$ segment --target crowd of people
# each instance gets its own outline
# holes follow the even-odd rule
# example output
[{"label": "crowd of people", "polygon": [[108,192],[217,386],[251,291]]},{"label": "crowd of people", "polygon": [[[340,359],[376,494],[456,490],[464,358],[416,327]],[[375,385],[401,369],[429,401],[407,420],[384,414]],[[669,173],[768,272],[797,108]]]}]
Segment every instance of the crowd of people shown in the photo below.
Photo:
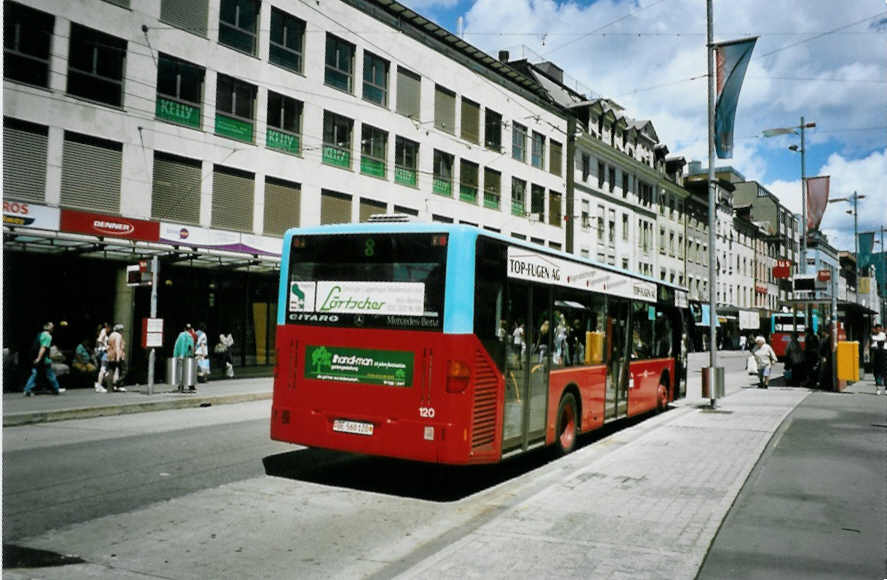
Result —
[{"label": "crowd of people", "polygon": [[[67,391],[59,382],[59,376],[70,375],[76,382],[91,384],[96,393],[126,392],[125,384],[129,368],[123,324],[103,322],[97,327],[95,338],[84,337],[75,347],[71,355],[71,366],[65,363],[66,357],[54,342],[55,323],[47,321],[35,339],[28,357],[30,372],[24,388],[24,396],[31,397],[38,388],[48,388],[51,393],[57,395]],[[175,342],[172,354],[174,358],[196,359],[198,381],[203,382],[208,379],[211,370],[209,345],[204,323],[195,328],[187,323]],[[213,350],[219,365],[223,366],[227,377],[234,378],[232,349],[235,342],[231,334],[222,332]],[[4,351],[4,365],[12,363],[12,357],[8,361]]]}]

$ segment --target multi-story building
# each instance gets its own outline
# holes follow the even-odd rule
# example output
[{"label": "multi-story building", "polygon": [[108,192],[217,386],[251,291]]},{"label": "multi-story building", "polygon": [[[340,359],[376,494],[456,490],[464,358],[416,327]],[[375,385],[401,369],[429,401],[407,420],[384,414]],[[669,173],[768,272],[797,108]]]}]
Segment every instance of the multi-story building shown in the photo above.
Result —
[{"label": "multi-story building", "polygon": [[[44,272],[59,283],[38,285],[27,276],[5,276],[6,297],[18,307],[6,310],[4,331],[24,348],[44,318],[68,319],[72,345],[108,318],[126,323],[128,334],[134,320],[147,314],[147,290],[126,286],[125,265],[157,255],[161,259],[160,313],[167,323],[167,339],[184,323],[206,322],[211,338],[231,330],[238,364],[271,364],[273,356],[277,264],[282,234],[290,226],[364,221],[377,212],[402,212],[430,221],[469,223],[559,249],[565,245],[567,115],[539,94],[537,81],[483,53],[396,2],[335,0],[319,5],[291,0],[157,0],[151,3],[24,0],[4,2],[5,50],[4,85],[4,201],[27,206],[37,221],[4,223],[6,272]],[[65,286],[66,300],[59,301],[57,285]]]}]

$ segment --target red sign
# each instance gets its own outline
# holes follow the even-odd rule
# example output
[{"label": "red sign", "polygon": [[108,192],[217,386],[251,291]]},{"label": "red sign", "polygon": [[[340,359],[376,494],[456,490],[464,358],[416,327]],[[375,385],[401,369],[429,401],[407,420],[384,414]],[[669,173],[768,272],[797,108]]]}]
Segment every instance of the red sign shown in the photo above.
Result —
[{"label": "red sign", "polygon": [[817,273],[817,280],[821,282],[828,282],[831,278],[831,274],[830,270],[819,270]]},{"label": "red sign", "polygon": [[159,222],[155,222],[136,219],[63,209],[61,215],[60,230],[65,231],[100,236],[149,241],[159,241]]},{"label": "red sign", "polygon": [[772,271],[773,273],[773,278],[778,279],[787,279],[791,277],[791,266],[782,266],[778,265],[773,267]]},{"label": "red sign", "polygon": [[766,286],[764,286],[756,285],[756,292],[760,294],[767,294],[767,290]]}]

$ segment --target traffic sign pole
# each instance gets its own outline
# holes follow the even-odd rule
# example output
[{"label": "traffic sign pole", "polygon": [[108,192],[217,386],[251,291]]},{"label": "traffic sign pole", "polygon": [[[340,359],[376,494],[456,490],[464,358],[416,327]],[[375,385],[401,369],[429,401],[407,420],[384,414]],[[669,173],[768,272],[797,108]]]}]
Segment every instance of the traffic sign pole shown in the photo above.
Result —
[{"label": "traffic sign pole", "polygon": [[[159,262],[157,256],[152,257],[152,277],[150,305],[150,314],[151,318],[157,318],[157,299],[158,277]],[[148,370],[148,383],[147,392],[149,396],[153,394],[155,359],[155,348],[151,347],[149,351]]]}]

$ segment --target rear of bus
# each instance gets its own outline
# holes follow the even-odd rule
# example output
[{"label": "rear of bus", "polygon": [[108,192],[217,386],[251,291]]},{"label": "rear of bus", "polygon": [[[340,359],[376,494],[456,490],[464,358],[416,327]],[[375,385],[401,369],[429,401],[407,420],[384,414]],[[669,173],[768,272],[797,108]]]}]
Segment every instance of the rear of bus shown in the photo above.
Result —
[{"label": "rear of bus", "polygon": [[290,230],[285,236],[278,309],[277,352],[271,423],[271,439],[315,447],[432,462],[458,464],[497,461],[501,435],[501,412],[497,404],[504,384],[473,332],[474,236],[465,228],[426,224],[392,225],[360,224]]}]

